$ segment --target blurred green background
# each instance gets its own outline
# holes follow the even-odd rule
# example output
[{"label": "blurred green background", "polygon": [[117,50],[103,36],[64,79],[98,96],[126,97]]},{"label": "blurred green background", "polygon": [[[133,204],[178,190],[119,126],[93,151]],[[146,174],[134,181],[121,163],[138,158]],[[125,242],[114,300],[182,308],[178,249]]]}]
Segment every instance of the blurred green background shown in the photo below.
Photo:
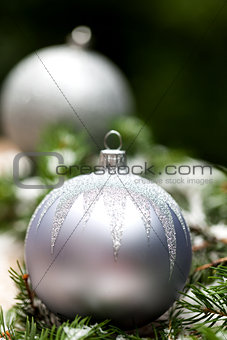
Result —
[{"label": "blurred green background", "polygon": [[227,164],[226,146],[227,78],[227,6],[226,1],[214,0],[177,0],[165,1],[161,0],[145,1],[84,0],[80,1],[75,0],[65,1],[23,0],[19,1],[3,0],[0,4],[0,35],[1,43],[0,84],[9,71],[16,63],[28,54],[39,48],[51,45],[64,43],[66,37],[76,25],[87,25],[91,27],[93,34],[93,47],[110,58],[124,71],[130,82],[136,99],[138,115],[144,120],[148,119],[148,124],[151,128],[156,142],[170,147],[183,148],[191,155],[202,158],[217,164]]}]

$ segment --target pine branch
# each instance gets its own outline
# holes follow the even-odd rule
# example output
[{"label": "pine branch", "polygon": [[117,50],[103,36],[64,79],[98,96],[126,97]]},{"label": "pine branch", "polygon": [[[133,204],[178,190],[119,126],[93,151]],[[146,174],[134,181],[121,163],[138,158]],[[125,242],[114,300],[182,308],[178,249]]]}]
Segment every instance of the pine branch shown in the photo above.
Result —
[{"label": "pine branch", "polygon": [[14,333],[14,322],[11,320],[5,320],[2,309],[0,307],[0,339],[7,340],[12,340],[12,337],[11,337]]},{"label": "pine branch", "polygon": [[177,302],[177,309],[182,311],[185,317],[189,313],[189,317],[181,320],[183,325],[187,326],[200,323],[201,326],[207,324],[211,326],[218,325],[224,328],[227,326],[227,266],[221,266],[217,268],[211,268],[216,271],[216,276],[210,277],[216,281],[212,286],[207,287],[200,283],[190,285],[191,293],[181,293],[185,297]]},{"label": "pine branch", "polygon": [[200,271],[208,268],[217,266],[221,264],[225,264],[223,263],[227,262],[227,257],[224,257],[212,262],[212,263],[205,264],[196,268],[196,271]]},{"label": "pine branch", "polygon": [[0,317],[0,325],[3,324],[4,326],[4,333],[2,333],[3,339],[12,340],[70,340],[77,339],[86,340],[84,339],[92,340],[96,340],[100,339],[105,340],[112,340],[112,336],[114,332],[114,329],[108,328],[106,326],[109,321],[105,321],[99,324],[96,324],[92,326],[89,325],[90,321],[89,317],[81,318],[77,316],[73,322],[67,321],[57,328],[54,324],[50,329],[46,328],[43,329],[39,332],[33,318],[32,317],[31,322],[27,317],[25,329],[24,331],[12,329],[9,332],[9,327],[7,327],[4,321],[2,311]]},{"label": "pine branch", "polygon": [[16,319],[17,325],[22,325],[22,328],[26,323],[28,317],[30,321],[33,318],[36,323],[39,330],[40,330],[44,327],[51,327],[54,325],[58,326],[62,321],[52,313],[48,311],[48,310],[40,300],[36,298],[34,294],[30,288],[29,281],[29,277],[25,270],[20,265],[18,261],[17,263],[19,270],[19,274],[12,268],[9,270],[10,276],[13,281],[18,289],[18,293],[16,297],[16,304],[14,307],[16,314]]}]

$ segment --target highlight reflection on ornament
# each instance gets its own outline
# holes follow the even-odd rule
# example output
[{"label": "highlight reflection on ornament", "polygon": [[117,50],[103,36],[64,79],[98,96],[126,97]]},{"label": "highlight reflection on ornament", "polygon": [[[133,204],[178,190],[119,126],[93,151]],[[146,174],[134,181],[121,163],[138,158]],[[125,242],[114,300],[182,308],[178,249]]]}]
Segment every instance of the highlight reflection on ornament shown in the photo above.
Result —
[{"label": "highlight reflection on ornament", "polygon": [[[117,324],[127,328],[144,324],[165,312],[178,296],[178,291],[183,288],[190,268],[191,256],[190,234],[182,215],[179,207],[172,197],[155,183],[131,174],[109,174],[107,170],[104,174],[92,174],[80,176],[66,181],[62,187],[51,192],[36,210],[31,220],[27,234],[26,247],[26,264],[31,277],[32,285],[37,294],[51,310],[68,317],[74,317],[78,313],[82,315],[92,315],[95,319],[110,318]],[[101,150],[101,159],[104,166],[124,164],[125,154],[123,150]],[[70,280],[66,283],[62,278],[63,273]]]}]

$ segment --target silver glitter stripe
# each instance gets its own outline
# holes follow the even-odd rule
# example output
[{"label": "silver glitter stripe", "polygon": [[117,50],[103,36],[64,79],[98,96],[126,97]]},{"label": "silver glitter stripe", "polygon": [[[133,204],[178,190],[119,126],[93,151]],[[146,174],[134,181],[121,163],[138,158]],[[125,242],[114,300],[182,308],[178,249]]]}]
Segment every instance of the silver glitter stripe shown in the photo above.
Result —
[{"label": "silver glitter stripe", "polygon": [[68,181],[64,184],[61,198],[56,209],[52,228],[51,237],[51,253],[53,254],[56,241],[61,229],[68,214],[74,203],[79,196],[79,195],[95,188],[94,175],[86,175],[74,178]]},{"label": "silver glitter stripe", "polygon": [[158,195],[162,195],[164,199],[165,199],[167,203],[173,211],[177,217],[179,221],[184,232],[185,237],[186,241],[186,243],[188,243],[188,239],[187,228],[188,228],[185,223],[182,217],[180,209],[176,202],[173,199],[169,194],[160,187],[158,186],[155,187],[157,194]]},{"label": "silver glitter stripe", "polygon": [[137,208],[140,213],[141,217],[145,227],[146,236],[149,242],[150,239],[151,223],[151,212],[150,214],[151,205],[148,199],[142,195],[134,192],[132,194],[131,200],[133,203]]},{"label": "silver glitter stripe", "polygon": [[[168,250],[170,258],[170,277],[172,273],[176,259],[176,236],[174,224],[171,213],[168,206],[166,201],[169,199],[168,195],[163,195],[167,193],[155,184],[154,184],[149,181],[144,179],[140,179],[139,181],[135,181],[135,177],[132,181],[132,177],[131,180],[126,182],[125,184],[128,188],[128,189],[133,191],[133,195],[135,195],[135,192],[139,193],[142,195],[146,196],[149,200],[164,229],[167,241]],[[144,216],[144,217],[148,215],[148,211]]]},{"label": "silver glitter stripe", "polygon": [[170,275],[171,277],[174,267],[174,266],[176,259],[176,234],[173,219],[167,203],[168,201],[168,197],[165,192],[164,190],[163,190],[155,184],[154,185],[149,183],[151,185],[144,185],[148,188],[146,193],[147,195],[150,199],[151,204],[163,227],[165,232],[169,254],[170,260]]},{"label": "silver glitter stripe", "polygon": [[132,186],[130,187],[137,192],[139,192],[144,193],[145,191],[149,193],[149,198],[153,199],[158,196],[163,198],[164,200],[170,207],[174,212],[179,220],[180,223],[184,232],[186,240],[188,236],[187,231],[189,232],[189,228],[188,227],[184,221],[181,214],[181,211],[178,205],[170,195],[163,189],[156,184],[149,181],[145,179],[141,179],[141,178],[137,176],[133,176],[136,178],[132,179],[131,177]]},{"label": "silver glitter stripe", "polygon": [[170,199],[168,203],[170,207],[173,211],[177,217],[179,221],[184,232],[185,238],[186,240],[187,245],[188,243],[188,237],[189,229],[182,216],[181,211],[179,207],[176,203],[172,198],[170,195]]},{"label": "silver glitter stripe", "polygon": [[54,218],[51,235],[51,253],[53,254],[56,241],[56,240],[65,220],[71,208],[75,201],[78,197],[79,194],[77,192],[75,195],[71,195],[71,193],[67,192],[65,192],[60,199],[60,200],[57,206]]},{"label": "silver glitter stripe", "polygon": [[125,210],[127,194],[124,189],[119,190],[119,189],[108,188],[104,188],[102,193],[104,205],[106,209],[108,215],[110,219],[110,225],[113,245],[113,249],[114,257],[115,261],[117,261],[119,250],[121,246],[121,242],[123,234],[123,224],[125,216]]},{"label": "silver glitter stripe", "polygon": [[151,202],[155,212],[159,219],[164,229],[169,253],[170,261],[170,275],[171,277],[174,267],[174,266],[176,259],[176,235],[174,225],[172,218],[172,216],[167,205],[163,203],[157,205],[156,206],[157,202]]},{"label": "silver glitter stripe", "polygon": [[27,230],[27,231],[25,239],[25,247],[26,245],[26,244],[28,237],[29,232],[32,225],[38,213],[43,206],[44,202],[42,201],[35,210],[31,217]]},{"label": "silver glitter stripe", "polygon": [[146,230],[146,234],[149,240],[151,226],[152,228],[151,221],[151,213],[150,211],[152,206],[163,227],[165,234],[167,242],[168,251],[170,259],[169,258],[170,264],[170,277],[172,274],[173,270],[176,259],[176,237],[174,225],[171,214],[168,207],[165,202],[161,201],[159,197],[150,201],[150,200],[140,194],[134,193],[132,193],[133,200],[132,200],[134,204],[140,212]]},{"label": "silver glitter stripe", "polygon": [[38,221],[37,224],[36,228],[38,229],[42,221],[42,220],[46,214],[49,209],[62,194],[63,191],[62,188],[61,188],[51,191],[50,195],[49,193],[42,202],[43,209],[41,213]]}]

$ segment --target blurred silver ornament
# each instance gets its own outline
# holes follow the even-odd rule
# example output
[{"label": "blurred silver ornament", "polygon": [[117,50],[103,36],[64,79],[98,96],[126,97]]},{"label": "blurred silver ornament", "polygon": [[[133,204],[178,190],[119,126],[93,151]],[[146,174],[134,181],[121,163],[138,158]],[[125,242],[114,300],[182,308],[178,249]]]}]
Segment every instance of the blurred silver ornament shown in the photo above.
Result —
[{"label": "blurred silver ornament", "polygon": [[34,213],[29,226],[26,238],[25,253],[27,269],[35,292],[51,311],[69,318],[74,318],[76,314],[93,316],[97,320],[111,318],[113,322],[122,327],[127,328],[144,325],[162,314],[169,308],[183,288],[189,272],[191,261],[191,250],[190,235],[178,205],[167,192],[152,182],[127,172],[125,151],[105,149],[101,151],[100,157],[102,168],[96,173],[80,176],[67,181],[61,188],[53,190],[41,203]]},{"label": "blurred silver ornament", "polygon": [[111,120],[115,117],[129,114],[133,112],[133,98],[127,81],[121,72],[112,62],[102,55],[86,48],[91,38],[91,30],[87,27],[82,26],[75,29],[68,44],[44,48],[28,56],[12,69],[4,84],[1,102],[1,108],[3,119],[3,127],[7,135],[23,150],[33,150],[39,140],[41,131],[49,124],[67,122],[79,129],[85,129],[90,133],[90,138],[99,143]]}]

